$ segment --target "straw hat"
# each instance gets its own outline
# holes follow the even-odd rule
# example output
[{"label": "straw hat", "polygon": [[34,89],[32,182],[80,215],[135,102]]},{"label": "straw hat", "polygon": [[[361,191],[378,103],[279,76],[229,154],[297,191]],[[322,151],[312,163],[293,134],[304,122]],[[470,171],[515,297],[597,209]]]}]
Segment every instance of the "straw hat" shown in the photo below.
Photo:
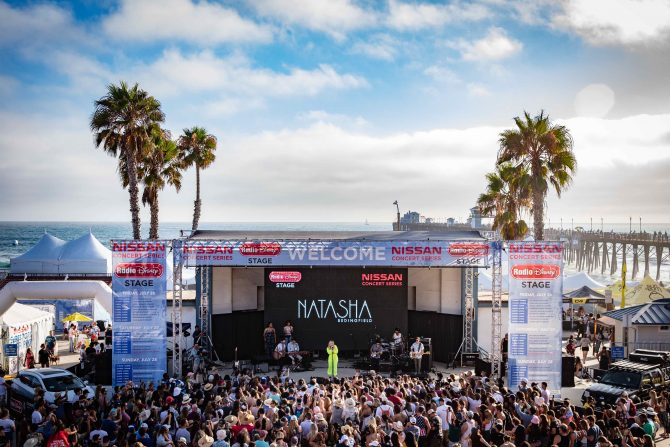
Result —
[{"label": "straw hat", "polygon": [[394,422],[392,427],[394,431],[396,431],[400,432],[404,431],[404,427],[402,423],[403,422],[397,421],[395,422]]},{"label": "straw hat", "polygon": [[352,398],[348,398],[345,400],[345,404],[346,408],[352,409],[355,408],[356,404],[356,401]]},{"label": "straw hat", "polygon": [[325,419],[322,413],[316,413],[315,418],[315,420],[320,421],[324,421]]},{"label": "straw hat", "polygon": [[203,386],[203,390],[206,391],[210,391],[213,387],[214,385],[211,383],[207,383]]},{"label": "straw hat", "polygon": [[221,441],[225,440],[226,436],[226,431],[222,429],[221,429],[216,432],[216,436],[218,441]]},{"label": "straw hat", "polygon": [[244,414],[240,416],[240,424],[243,425],[249,425],[254,424],[255,420],[254,416],[250,413],[244,413]]},{"label": "straw hat", "polygon": [[139,418],[140,422],[144,422],[149,419],[151,415],[151,411],[148,409],[144,409],[146,410],[141,411],[139,415]]},{"label": "straw hat", "polygon": [[210,436],[205,434],[205,435],[200,438],[198,442],[198,447],[209,447],[214,443],[214,439]]},{"label": "straw hat", "polygon": [[238,418],[234,415],[231,414],[231,415],[226,416],[224,419],[225,422],[231,424],[235,424],[238,422]]},{"label": "straw hat", "polygon": [[191,399],[189,395],[187,394],[185,394],[182,399],[182,404],[187,404],[191,402]]},{"label": "straw hat", "polygon": [[219,404],[222,400],[223,399],[222,396],[218,395],[216,397],[215,395],[214,402],[217,404]]}]

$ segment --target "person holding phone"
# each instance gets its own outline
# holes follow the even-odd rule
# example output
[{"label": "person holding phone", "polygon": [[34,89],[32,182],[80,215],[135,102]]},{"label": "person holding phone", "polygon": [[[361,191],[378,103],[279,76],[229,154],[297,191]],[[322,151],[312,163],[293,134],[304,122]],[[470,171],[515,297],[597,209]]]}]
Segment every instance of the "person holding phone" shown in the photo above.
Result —
[{"label": "person holding phone", "polygon": [[327,346],[326,351],[328,355],[328,370],[327,372],[329,377],[333,378],[337,377],[338,353],[338,348],[334,341],[330,340]]}]

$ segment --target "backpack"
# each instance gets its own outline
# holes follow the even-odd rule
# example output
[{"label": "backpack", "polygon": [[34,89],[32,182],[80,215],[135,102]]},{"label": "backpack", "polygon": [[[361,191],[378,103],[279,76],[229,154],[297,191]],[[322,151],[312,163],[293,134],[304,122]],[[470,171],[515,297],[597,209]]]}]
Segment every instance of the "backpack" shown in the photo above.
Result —
[{"label": "backpack", "polygon": [[386,410],[382,408],[382,417],[386,416],[387,417],[391,417],[390,408],[387,404],[388,409],[386,409]]}]

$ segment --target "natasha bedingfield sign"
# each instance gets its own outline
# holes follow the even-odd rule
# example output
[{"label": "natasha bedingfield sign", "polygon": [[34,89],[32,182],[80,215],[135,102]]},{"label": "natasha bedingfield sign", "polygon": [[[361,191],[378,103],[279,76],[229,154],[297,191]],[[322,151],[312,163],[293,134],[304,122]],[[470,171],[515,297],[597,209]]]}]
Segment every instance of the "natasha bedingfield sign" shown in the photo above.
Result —
[{"label": "natasha bedingfield sign", "polygon": [[516,389],[522,378],[539,383],[546,381],[553,395],[560,396],[561,389],[562,347],[562,242],[510,242],[508,247],[509,259],[509,313],[508,380],[511,388]]},{"label": "natasha bedingfield sign", "polygon": [[182,250],[186,266],[208,265],[213,266],[257,266],[261,267],[278,266],[385,266],[408,267],[465,267],[470,266],[487,267],[491,244],[480,241],[368,241],[352,240],[288,241],[184,241]]},{"label": "natasha bedingfield sign", "polygon": [[368,348],[370,339],[377,335],[389,339],[397,326],[403,334],[407,333],[407,269],[387,268],[308,268],[304,269],[265,269],[265,323],[272,322],[277,330],[278,337],[283,333],[282,329],[286,321],[290,320],[294,327],[294,334],[302,350],[323,349],[332,338],[341,350],[364,350]]},{"label": "natasha bedingfield sign", "polygon": [[166,370],[166,277],[166,243],[162,241],[112,241],[112,260],[113,274],[112,278],[113,304],[112,326],[113,334],[112,378],[114,386],[124,384],[130,380],[137,383],[142,381],[146,383],[153,382],[157,384]]}]

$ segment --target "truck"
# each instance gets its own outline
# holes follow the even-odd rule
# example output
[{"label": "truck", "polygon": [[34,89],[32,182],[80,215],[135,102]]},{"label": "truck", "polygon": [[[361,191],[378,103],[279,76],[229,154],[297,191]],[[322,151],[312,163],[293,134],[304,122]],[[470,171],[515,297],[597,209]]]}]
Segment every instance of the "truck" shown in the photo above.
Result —
[{"label": "truck", "polygon": [[628,359],[617,361],[611,364],[610,368],[593,384],[584,391],[581,399],[583,404],[590,397],[594,398],[597,407],[601,408],[606,404],[615,405],[618,399],[626,392],[629,398],[638,403],[648,399],[650,390],[656,390],[657,394],[670,387],[670,352],[638,349],[628,355]]}]

